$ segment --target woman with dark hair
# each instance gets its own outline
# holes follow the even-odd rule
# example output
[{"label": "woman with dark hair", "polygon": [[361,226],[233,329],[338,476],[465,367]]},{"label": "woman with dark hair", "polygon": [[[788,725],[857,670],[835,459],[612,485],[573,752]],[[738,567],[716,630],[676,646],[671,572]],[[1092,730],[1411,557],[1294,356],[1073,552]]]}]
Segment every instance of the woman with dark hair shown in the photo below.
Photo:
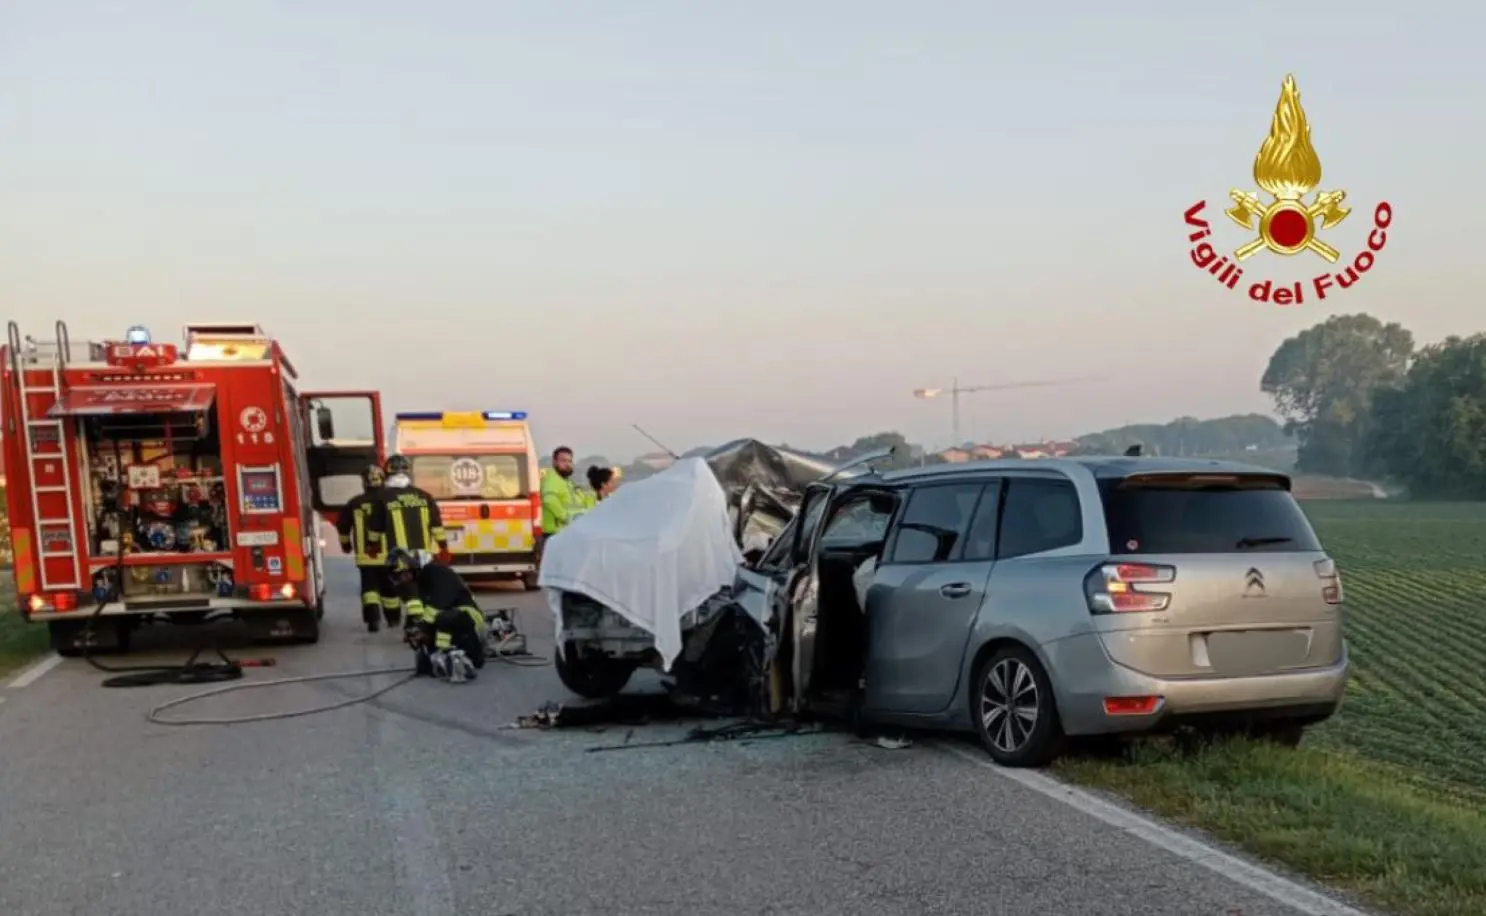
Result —
[{"label": "woman with dark hair", "polygon": [[602,468],[592,465],[587,472],[587,478],[593,493],[592,499],[595,503],[609,496],[619,484],[619,475],[614,468]]}]

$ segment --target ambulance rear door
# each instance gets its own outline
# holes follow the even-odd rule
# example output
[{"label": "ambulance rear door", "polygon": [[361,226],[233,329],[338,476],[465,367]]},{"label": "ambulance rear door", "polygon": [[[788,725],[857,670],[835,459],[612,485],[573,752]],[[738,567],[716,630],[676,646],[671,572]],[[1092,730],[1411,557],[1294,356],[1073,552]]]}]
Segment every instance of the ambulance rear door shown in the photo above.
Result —
[{"label": "ambulance rear door", "polygon": [[336,522],[337,512],[364,489],[363,472],[372,464],[381,465],[385,458],[385,440],[379,392],[373,391],[309,391],[299,394],[306,439],[305,458],[311,483],[311,498],[314,509],[332,523]]}]

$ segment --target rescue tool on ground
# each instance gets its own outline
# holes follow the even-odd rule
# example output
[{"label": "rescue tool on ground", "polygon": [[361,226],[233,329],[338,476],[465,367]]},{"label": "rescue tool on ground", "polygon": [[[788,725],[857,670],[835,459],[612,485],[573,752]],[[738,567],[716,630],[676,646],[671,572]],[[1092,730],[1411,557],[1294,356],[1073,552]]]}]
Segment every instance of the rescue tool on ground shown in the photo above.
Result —
[{"label": "rescue tool on ground", "polygon": [[525,411],[487,411],[465,412],[435,411],[397,413],[394,422],[394,451],[407,460],[412,484],[434,497],[447,540],[450,566],[469,581],[519,578],[529,590],[536,587],[537,562],[535,543],[540,534],[541,504],[538,459]]},{"label": "rescue tool on ground", "polygon": [[299,391],[296,371],[279,343],[254,324],[199,324],[186,327],[184,347],[154,342],[147,329],[132,326],[122,340],[80,344],[75,354],[65,323],[58,321],[51,342],[26,337],[12,320],[0,359],[0,406],[19,606],[29,621],[47,623],[55,650],[67,656],[91,648],[126,648],[133,630],[146,621],[198,622],[218,611],[244,620],[260,638],[317,641],[326,585],[315,512],[331,521],[362,488],[362,469],[381,460],[384,449],[379,394],[368,391]]}]

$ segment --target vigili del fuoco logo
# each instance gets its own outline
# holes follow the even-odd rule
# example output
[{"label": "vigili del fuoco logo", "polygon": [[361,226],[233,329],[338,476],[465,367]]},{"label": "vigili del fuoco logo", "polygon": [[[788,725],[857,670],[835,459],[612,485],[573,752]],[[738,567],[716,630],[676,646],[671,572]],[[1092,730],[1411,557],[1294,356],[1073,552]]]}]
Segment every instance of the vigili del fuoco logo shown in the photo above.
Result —
[{"label": "vigili del fuoco logo", "polygon": [[[1294,76],[1286,76],[1268,134],[1253,163],[1253,177],[1262,193],[1237,188],[1228,193],[1233,205],[1224,214],[1250,233],[1250,238],[1227,255],[1214,246],[1212,225],[1204,218],[1208,202],[1200,200],[1185,211],[1192,263],[1230,290],[1239,289],[1242,280],[1251,300],[1285,306],[1324,300],[1329,294],[1355,286],[1372,267],[1386,243],[1394,212],[1387,201],[1379,201],[1372,212],[1373,226],[1366,239],[1366,247],[1344,263],[1338,250],[1319,236],[1343,222],[1353,211],[1343,205],[1347,195],[1341,188],[1317,190],[1322,181],[1322,165],[1310,139],[1310,129]],[[1280,282],[1270,279],[1244,280],[1248,260],[1263,251],[1287,257],[1310,254],[1332,266],[1307,281]]]}]

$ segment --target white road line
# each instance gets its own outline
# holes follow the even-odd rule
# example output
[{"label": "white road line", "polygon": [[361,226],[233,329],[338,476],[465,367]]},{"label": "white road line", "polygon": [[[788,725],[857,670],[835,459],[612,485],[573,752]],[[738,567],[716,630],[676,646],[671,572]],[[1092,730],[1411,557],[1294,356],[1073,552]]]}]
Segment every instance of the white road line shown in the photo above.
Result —
[{"label": "white road line", "polygon": [[1347,905],[1269,870],[1245,861],[1208,844],[1044,774],[1031,770],[1002,768],[979,753],[965,748],[937,744],[940,749],[1064,804],[1309,916],[1369,916],[1365,912]]},{"label": "white road line", "polygon": [[53,653],[34,664],[18,675],[6,685],[8,689],[18,689],[27,687],[34,683],[47,673],[62,663],[63,659],[60,655]]}]

